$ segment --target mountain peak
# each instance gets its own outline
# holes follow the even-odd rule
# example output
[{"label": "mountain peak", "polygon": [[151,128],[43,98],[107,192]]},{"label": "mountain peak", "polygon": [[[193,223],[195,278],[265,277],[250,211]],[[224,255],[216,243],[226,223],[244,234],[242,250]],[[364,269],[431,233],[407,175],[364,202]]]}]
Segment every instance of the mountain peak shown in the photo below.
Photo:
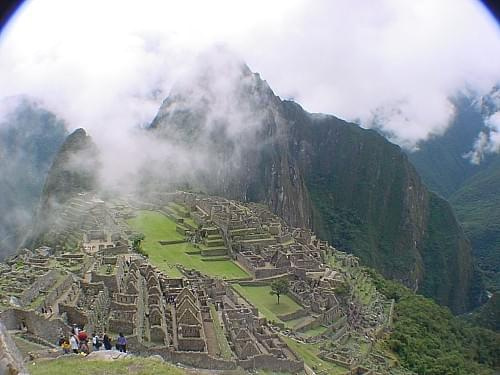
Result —
[{"label": "mountain peak", "polygon": [[48,175],[42,196],[42,210],[48,208],[52,205],[62,204],[75,194],[86,191],[91,191],[95,189],[97,184],[97,176],[99,168],[98,153],[97,148],[92,139],[83,128],[79,128],[69,135],[61,147],[53,163]]},{"label": "mountain peak", "polygon": [[225,49],[215,49],[200,55],[191,69],[182,76],[174,85],[169,95],[164,101],[156,117],[152,123],[151,128],[161,128],[179,114],[195,113],[206,122],[217,121],[221,119],[242,115],[249,118],[252,113],[258,113],[271,104],[275,103],[280,100],[274,93],[265,80],[261,78],[260,74],[252,72],[248,66],[233,53]]}]

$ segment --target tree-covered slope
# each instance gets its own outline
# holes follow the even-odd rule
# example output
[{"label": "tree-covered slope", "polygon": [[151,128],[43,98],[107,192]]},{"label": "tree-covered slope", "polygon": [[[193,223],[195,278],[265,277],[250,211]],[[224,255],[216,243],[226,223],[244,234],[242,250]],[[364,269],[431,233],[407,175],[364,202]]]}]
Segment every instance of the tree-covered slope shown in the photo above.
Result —
[{"label": "tree-covered slope", "polygon": [[0,218],[0,258],[15,251],[28,227],[31,223],[34,212],[39,201],[45,178],[55,156],[67,133],[64,122],[28,98],[21,97],[5,99],[1,104],[3,115],[0,125],[0,210],[2,214]]},{"label": "tree-covered slope", "polygon": [[500,367],[500,335],[492,331],[472,325],[461,318],[453,316],[447,308],[438,305],[430,299],[415,294],[400,284],[384,279],[375,272],[370,271],[378,290],[388,297],[395,299],[394,318],[393,330],[386,340],[386,347],[398,355],[402,365],[418,374],[427,375],[443,375],[496,374]]},{"label": "tree-covered slope", "polygon": [[305,184],[312,200],[314,231],[337,246],[357,254],[369,265],[381,271],[385,276],[402,281],[406,285],[436,299],[439,303],[449,306],[455,311],[465,311],[477,302],[471,297],[481,290],[475,290],[474,275],[469,244],[448,203],[426,189],[415,170],[399,147],[388,142],[374,131],[366,130],[330,116],[310,116],[295,104],[285,102],[286,114],[291,125],[293,145],[301,139],[300,152],[308,164],[301,165],[301,171],[305,178]]},{"label": "tree-covered slope", "polygon": [[478,262],[486,277],[488,288],[492,291],[500,291],[500,157],[495,157],[487,167],[465,181],[460,189],[450,196],[450,202],[455,209],[457,216],[461,222],[465,231],[470,239]]},{"label": "tree-covered slope", "polygon": [[[428,186],[447,198],[455,211],[458,219],[471,243],[474,256],[487,289],[492,292],[500,291],[500,154],[492,152],[481,154],[480,164],[474,164],[465,156],[472,148],[479,133],[488,134],[489,130],[484,121],[499,109],[500,94],[498,88],[494,88],[489,94],[481,98],[463,97],[455,100],[456,115],[446,132],[442,135],[422,143],[418,152],[410,153],[409,158],[414,164]],[[496,314],[500,315],[500,309]]]},{"label": "tree-covered slope", "polygon": [[476,310],[466,318],[472,322],[483,327],[487,328],[500,333],[500,292],[495,292],[487,302]]}]

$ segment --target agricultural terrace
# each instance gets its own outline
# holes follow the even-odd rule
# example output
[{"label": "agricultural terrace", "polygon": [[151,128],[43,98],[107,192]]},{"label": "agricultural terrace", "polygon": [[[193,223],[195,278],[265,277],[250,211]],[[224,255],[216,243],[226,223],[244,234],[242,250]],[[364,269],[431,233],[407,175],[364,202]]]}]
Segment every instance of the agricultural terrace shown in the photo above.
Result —
[{"label": "agricultural terrace", "polygon": [[281,295],[279,305],[277,302],[277,297],[270,294],[271,288],[270,286],[243,286],[239,284],[234,284],[233,286],[235,290],[252,304],[258,308],[259,312],[265,316],[269,321],[282,322],[290,329],[289,322],[284,322],[277,316],[292,313],[303,308],[287,295]]},{"label": "agricultural terrace", "polygon": [[304,360],[305,364],[315,371],[317,373],[325,373],[333,375],[346,375],[346,370],[344,367],[338,366],[330,362],[325,361],[319,358],[320,348],[320,344],[309,344],[297,341],[291,338],[286,336],[281,336],[284,340],[291,349]]},{"label": "agricultural terrace", "polygon": [[185,242],[167,245],[160,245],[159,240],[175,241],[176,240],[180,241],[185,238],[176,231],[176,224],[174,221],[163,214],[155,211],[138,211],[136,217],[128,220],[127,223],[132,230],[145,234],[145,239],[142,244],[143,249],[148,254],[150,262],[171,277],[181,277],[182,275],[174,265],[179,264],[187,268],[194,268],[205,274],[215,277],[227,279],[241,279],[250,277],[251,276],[231,260],[221,257],[202,257],[199,250],[194,247],[191,243]]}]

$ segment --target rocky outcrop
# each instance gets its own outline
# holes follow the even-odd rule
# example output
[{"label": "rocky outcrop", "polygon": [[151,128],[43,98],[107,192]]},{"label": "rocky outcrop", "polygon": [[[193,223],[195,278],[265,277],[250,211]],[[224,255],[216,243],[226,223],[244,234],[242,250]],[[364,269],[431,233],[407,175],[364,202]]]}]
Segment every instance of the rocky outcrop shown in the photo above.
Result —
[{"label": "rocky outcrop", "polygon": [[178,85],[162,105],[150,128],[165,138],[205,154],[210,163],[189,177],[192,184],[209,192],[240,200],[264,202],[293,226],[308,226],[339,248],[355,253],[367,264],[380,270],[385,276],[400,280],[408,286],[436,299],[458,313],[470,309],[473,304],[472,287],[473,271],[469,244],[447,203],[428,191],[401,149],[375,132],[327,115],[306,113],[298,104],[278,98],[261,78],[238,61],[223,65],[224,76],[212,66],[197,73],[192,80]]},{"label": "rocky outcrop", "polygon": [[0,321],[0,375],[27,375],[28,373],[24,365],[21,355],[14,342],[7,331],[4,325]]}]

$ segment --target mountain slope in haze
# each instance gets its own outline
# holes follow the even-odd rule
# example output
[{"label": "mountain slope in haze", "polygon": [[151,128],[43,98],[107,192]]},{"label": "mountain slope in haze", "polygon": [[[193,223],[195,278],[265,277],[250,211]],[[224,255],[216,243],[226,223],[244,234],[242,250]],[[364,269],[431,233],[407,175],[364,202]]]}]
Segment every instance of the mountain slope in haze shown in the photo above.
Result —
[{"label": "mountain slope in haze", "polygon": [[494,157],[483,169],[467,179],[458,190],[451,195],[449,200],[455,209],[458,218],[471,241],[475,255],[488,283],[489,290],[500,292],[500,157]]},{"label": "mountain slope in haze", "polygon": [[0,259],[7,255],[12,254],[23,239],[24,234],[31,222],[38,203],[46,176],[54,157],[65,138],[67,134],[64,122],[29,98],[23,97],[4,99],[1,105],[5,113],[0,125],[0,210],[2,214],[0,218]]},{"label": "mountain slope in haze", "polygon": [[422,143],[419,151],[408,154],[410,158],[428,186],[449,199],[465,232],[471,241],[474,254],[483,273],[487,287],[492,291],[500,291],[500,155],[496,153],[481,153],[482,161],[478,164],[474,164],[464,156],[471,150],[479,134],[488,134],[489,130],[484,120],[500,109],[500,90],[496,88],[483,98],[461,97],[455,101],[456,115],[445,134]]},{"label": "mountain slope in haze", "polygon": [[80,128],[71,133],[65,140],[56,156],[47,176],[42,192],[34,226],[29,239],[26,243],[27,246],[34,247],[40,243],[51,243],[48,239],[44,237],[50,230],[58,218],[57,212],[62,208],[69,199],[81,193],[95,191],[97,188],[97,179],[98,171],[100,166],[98,150],[92,139],[84,130]]},{"label": "mountain slope in haze", "polygon": [[455,312],[467,311],[477,303],[473,280],[474,274],[469,244],[446,201],[429,192],[402,150],[378,134],[331,116],[307,113],[296,103],[282,100],[274,94],[267,84],[240,62],[231,62],[229,58],[219,68],[209,62],[190,80],[177,85],[162,105],[151,127],[160,137],[185,143],[192,152],[207,152],[208,165],[194,177],[194,186],[202,186],[207,192],[241,200],[263,202],[292,225],[309,227],[336,246],[359,255],[365,263],[448,306]]},{"label": "mountain slope in haze", "polygon": [[470,97],[460,96],[454,99],[454,105],[456,110],[454,119],[443,135],[433,137],[426,141],[419,143],[419,151],[407,153],[409,158],[419,173],[429,189],[447,198],[460,188],[468,178],[480,171],[490,160],[486,160],[481,166],[471,163],[469,159],[464,157],[471,149],[474,141],[480,132],[487,129],[483,120],[483,116],[476,100]]}]

